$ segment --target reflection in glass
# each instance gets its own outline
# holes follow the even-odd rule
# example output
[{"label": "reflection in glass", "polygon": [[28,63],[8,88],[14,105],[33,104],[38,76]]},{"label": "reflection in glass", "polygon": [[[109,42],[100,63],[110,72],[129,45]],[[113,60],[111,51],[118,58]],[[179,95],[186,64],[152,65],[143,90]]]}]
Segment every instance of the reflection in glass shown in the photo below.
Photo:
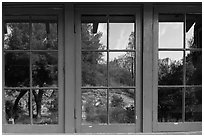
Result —
[{"label": "reflection in glass", "polygon": [[135,123],[135,111],[134,100],[135,96],[134,89],[110,89],[109,94],[109,118],[110,123]]},{"label": "reflection in glass", "polygon": [[58,91],[53,89],[44,90],[40,89],[35,89],[37,90],[33,90],[33,118],[34,116],[33,123],[36,124],[58,124]]},{"label": "reflection in glass", "polygon": [[202,88],[197,88],[193,87],[191,88],[187,88],[185,95],[186,99],[185,97],[185,121],[189,122],[202,121]]},{"label": "reflection in glass", "polygon": [[159,48],[183,48],[183,41],[184,35],[183,37],[184,23],[184,16],[181,14],[160,14],[159,17]]},{"label": "reflection in glass", "polygon": [[133,49],[135,48],[134,39],[135,41],[134,34],[134,23],[110,23],[109,26],[110,30],[109,31],[110,35],[109,33],[109,49],[115,49],[119,50],[124,49]]},{"label": "reflection in glass", "polygon": [[179,22],[172,23],[174,22],[160,22],[159,25],[159,48],[183,48],[183,23],[181,22],[177,23]]},{"label": "reflection in glass", "polygon": [[105,52],[82,52],[82,86],[106,86],[107,84],[107,53]]},{"label": "reflection in glass", "polygon": [[186,75],[186,84],[189,85],[202,85],[202,52],[200,51],[186,51],[186,72],[187,70]]},{"label": "reflection in glass", "polygon": [[107,90],[105,89],[82,89],[82,124],[103,124],[107,123]]},{"label": "reflection in glass", "polygon": [[7,50],[25,50],[29,49],[29,23],[6,23],[6,27],[3,29],[5,29],[4,40],[4,49]]},{"label": "reflection in glass", "polygon": [[93,50],[106,49],[107,45],[107,23],[104,23],[96,22],[94,23],[82,23],[81,26],[81,38],[82,42],[81,45],[82,49],[89,50]]},{"label": "reflection in glass", "polygon": [[42,87],[51,87],[49,86],[56,87],[58,84],[58,53],[56,52],[33,52],[32,55],[32,63],[33,63],[32,67],[33,85],[33,86]]},{"label": "reflection in glass", "polygon": [[26,52],[22,53],[18,52],[12,53],[14,52],[8,52],[10,53],[5,53],[5,86],[10,87],[16,87],[29,86],[29,82],[30,80],[29,75],[30,77],[29,68],[29,53]]},{"label": "reflection in glass", "polygon": [[32,34],[31,45],[31,49],[40,50],[56,49],[58,48],[57,45],[57,23],[32,23]]},{"label": "reflection in glass", "polygon": [[159,51],[158,69],[158,84],[161,85],[182,85],[183,83],[183,52],[181,51]]},{"label": "reflection in glass", "polygon": [[187,14],[186,17],[186,48],[202,48],[202,15],[200,14]]},{"label": "reflection in glass", "polygon": [[168,88],[158,88],[158,122],[181,122],[182,120],[182,88],[172,88],[166,87]]},{"label": "reflection in glass", "polygon": [[30,117],[29,113],[30,108],[29,95],[29,90],[5,90],[5,104],[6,120],[8,124],[30,124]]},{"label": "reflection in glass", "polygon": [[135,53],[133,52],[110,52],[109,55],[109,86],[133,86],[135,85],[134,81],[135,77]]}]

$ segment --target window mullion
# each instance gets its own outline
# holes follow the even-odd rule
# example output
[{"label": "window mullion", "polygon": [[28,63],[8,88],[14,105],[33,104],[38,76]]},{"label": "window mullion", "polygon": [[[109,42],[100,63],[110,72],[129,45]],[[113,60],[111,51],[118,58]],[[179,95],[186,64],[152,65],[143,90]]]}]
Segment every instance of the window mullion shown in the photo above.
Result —
[{"label": "window mullion", "polygon": [[185,88],[186,82],[186,14],[184,14],[184,24],[183,28],[184,26],[183,31],[184,31],[183,34],[183,45],[184,43],[183,48],[184,46],[183,55],[183,86],[184,84],[183,93],[182,97],[183,95],[182,102],[182,121],[185,122],[185,98],[186,86]]},{"label": "window mullion", "polygon": [[137,94],[138,96],[137,91],[138,88],[137,81],[138,80],[136,74],[137,76],[138,68],[137,58],[138,54],[137,56],[138,52],[137,54],[138,46],[135,44],[137,44],[137,40],[138,40],[136,36],[137,30],[137,26],[136,22],[137,24],[137,20],[136,18],[138,17],[135,17],[134,28],[134,42],[133,40],[134,44],[134,60],[133,58],[134,65],[134,69],[132,69],[134,76],[133,74],[134,84],[134,88],[135,86],[134,95],[135,95],[134,98],[134,109],[135,107],[134,111],[135,115],[134,116],[135,120],[135,124],[136,124],[138,116],[136,115],[138,115],[137,112],[138,109],[137,104]]},{"label": "window mullion", "polygon": [[107,15],[107,124],[111,123],[110,122],[109,117],[109,15]]},{"label": "window mullion", "polygon": [[29,59],[30,60],[29,63],[30,61],[29,67],[30,65],[29,69],[30,67],[30,91],[29,95],[30,105],[30,116],[31,126],[33,123],[33,114],[32,109],[33,111],[32,104],[32,87],[31,89],[32,85],[32,58],[31,54],[32,56],[31,47],[32,32],[32,27],[31,16],[29,16],[29,54],[30,52]]}]

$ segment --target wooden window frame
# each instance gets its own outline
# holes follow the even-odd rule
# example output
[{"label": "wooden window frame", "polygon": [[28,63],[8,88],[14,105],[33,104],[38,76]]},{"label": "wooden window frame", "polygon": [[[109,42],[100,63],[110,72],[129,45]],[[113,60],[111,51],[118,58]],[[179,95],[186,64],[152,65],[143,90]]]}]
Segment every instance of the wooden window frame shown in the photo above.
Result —
[{"label": "wooden window frame", "polygon": [[183,132],[190,131],[201,131],[202,129],[202,122],[158,122],[157,120],[158,116],[158,112],[157,108],[158,104],[158,72],[157,74],[158,65],[157,67],[158,61],[158,29],[159,31],[158,22],[159,24],[158,18],[159,14],[178,14],[197,13],[201,13],[202,15],[202,6],[198,4],[199,5],[194,4],[190,5],[186,4],[187,5],[154,5],[153,24],[153,40],[154,38],[153,45],[153,63],[154,61],[153,68],[153,82],[154,80],[153,87],[153,132],[170,131],[176,131],[180,132],[185,131]]},{"label": "wooden window frame", "polygon": [[[137,66],[141,66],[141,39],[141,23],[140,10],[140,6],[108,6],[91,6],[77,5],[76,10],[75,17],[75,35],[76,59],[76,83],[75,81],[76,87],[76,96],[75,94],[76,99],[75,103],[76,121],[76,132],[79,133],[130,133],[141,132],[141,116],[142,118],[141,108],[141,76],[137,74],[141,74],[141,68]],[[80,18],[82,14],[89,15],[107,15],[111,14],[116,15],[135,15],[136,19],[135,20],[136,26],[135,31],[136,29],[136,48],[134,49],[136,54],[136,83],[134,90],[136,86],[135,96],[138,103],[137,102],[135,106],[137,114],[136,124],[122,124],[100,125],[81,125],[81,72],[81,35],[81,18]],[[117,50],[120,51],[126,51],[124,50]],[[131,89],[133,88],[131,87],[127,87]],[[112,51],[114,50],[109,50]]]},{"label": "wooden window frame", "polygon": [[[59,19],[57,20],[58,26],[58,50],[55,51],[58,51],[58,88],[57,86],[58,92],[58,101],[59,105],[58,114],[58,124],[44,125],[45,124],[40,125],[30,124],[6,124],[5,117],[5,110],[4,103],[5,105],[4,98],[4,91],[5,87],[3,82],[2,87],[2,92],[3,90],[2,97],[2,108],[3,106],[2,113],[2,132],[5,133],[60,133],[64,132],[64,92],[63,88],[64,84],[63,73],[64,64],[63,60],[63,50],[63,21],[62,10],[61,6],[59,6],[53,10],[53,6],[48,6],[48,8],[44,8],[36,6],[30,6],[32,7],[27,6],[21,7],[23,5],[17,6],[19,5],[12,7],[7,6],[3,7],[3,17],[2,15],[3,21],[3,25],[5,22],[5,18],[6,20],[7,16],[13,16],[11,17],[18,16],[55,16]],[[3,59],[2,60],[3,68],[2,66],[3,75],[4,73],[5,75],[4,65],[5,61],[4,60],[4,56],[2,55]],[[32,87],[27,87],[27,89],[32,89]],[[3,76],[3,81],[5,81],[4,75]],[[3,45],[2,47],[2,51],[4,51]],[[2,39],[2,41],[2,46],[4,43]],[[50,87],[50,89],[55,89],[51,87]],[[1,35],[4,36],[4,33]],[[1,31],[4,32],[4,30]],[[47,51],[49,50],[44,50]]]},{"label": "wooden window frame", "polygon": [[[76,133],[80,133],[84,132],[89,133],[100,133],[101,131],[105,133],[115,133],[120,130],[126,131],[122,133],[133,132],[128,126],[116,126],[110,128],[106,126],[99,127],[96,125],[91,129],[87,126],[80,130],[80,126],[76,119],[81,117],[81,113],[76,110],[76,108],[81,108],[81,105],[77,102],[81,96],[80,92],[81,88],[81,75],[77,72],[81,72],[79,64],[81,64],[81,49],[79,41],[79,32],[80,20],[79,14],[81,14],[85,11],[91,14],[100,14],[100,10],[104,15],[104,11],[109,12],[115,12],[123,14],[126,13],[132,14],[134,12],[139,11],[140,25],[138,41],[141,46],[137,49],[140,54],[138,63],[142,66],[138,68],[141,73],[141,79],[137,80],[141,93],[139,93],[140,111],[141,113],[137,115],[138,117],[138,122],[139,126],[135,128],[135,132],[150,133],[154,132],[175,131],[185,131],[182,133],[186,134],[186,131],[202,131],[202,122],[188,122],[176,124],[172,123],[157,123],[157,108],[158,98],[157,83],[158,77],[157,73],[158,45],[158,13],[187,13],[185,12],[197,13],[202,11],[201,3],[197,4],[193,3],[189,4],[177,3],[167,3],[170,5],[166,5],[163,3],[131,3],[119,4],[111,3],[102,5],[96,4],[85,4],[81,5],[76,3],[61,3],[63,4],[56,3],[50,4],[44,3],[40,4],[30,3],[32,4],[20,3],[19,4],[13,3],[13,4],[3,5],[3,10],[2,19],[4,22],[4,16],[11,15],[54,15],[58,16],[58,38],[59,51],[58,66],[61,70],[59,74],[59,89],[62,94],[59,94],[59,116],[60,116],[58,125],[5,125],[5,113],[2,109],[2,129],[3,133]],[[2,104],[4,104],[4,96],[2,96]],[[4,57],[2,60],[2,65],[4,66]],[[2,27],[2,32],[4,32],[4,27]],[[1,81],[5,81],[4,76]],[[2,68],[3,73],[4,75],[4,67]],[[3,85],[1,89],[4,89]]]}]

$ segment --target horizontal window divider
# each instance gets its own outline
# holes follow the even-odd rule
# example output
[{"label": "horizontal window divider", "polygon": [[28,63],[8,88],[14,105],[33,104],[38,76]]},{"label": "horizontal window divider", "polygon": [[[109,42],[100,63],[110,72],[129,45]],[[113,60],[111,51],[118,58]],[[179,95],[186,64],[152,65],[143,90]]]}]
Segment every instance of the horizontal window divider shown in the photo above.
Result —
[{"label": "horizontal window divider", "polygon": [[186,49],[180,48],[160,48],[157,50],[162,51],[184,51]]},{"label": "horizontal window divider", "polygon": [[185,124],[183,123],[188,124],[192,124],[192,123],[196,124],[197,123],[198,124],[203,122],[201,121],[195,121],[191,122],[185,121],[180,121],[178,122],[158,122],[158,124],[176,124],[174,123],[178,124],[176,123],[181,124]]},{"label": "horizontal window divider", "polygon": [[166,87],[174,88],[179,87],[202,87],[202,85],[158,85],[159,88]]},{"label": "horizontal window divider", "polygon": [[157,50],[162,51],[202,51],[202,48],[185,48],[187,49],[181,48],[160,48]]},{"label": "horizontal window divider", "polygon": [[186,48],[186,51],[202,51],[202,48]]},{"label": "horizontal window divider", "polygon": [[15,89],[20,89],[18,90],[23,89],[58,89],[58,87],[4,87],[5,90],[12,89],[10,90]]},{"label": "horizontal window divider", "polygon": [[126,86],[124,87],[82,87],[82,89],[136,89],[136,87],[129,86],[131,87]]},{"label": "horizontal window divider", "polygon": [[[7,19],[6,18],[5,23],[29,23],[29,19],[9,19],[11,20]],[[44,21],[46,20],[42,20],[38,19],[40,20],[31,20],[31,23],[57,23],[57,20],[48,20]]]},{"label": "horizontal window divider", "polygon": [[128,49],[123,49],[119,50],[115,49],[116,50],[109,50],[111,49],[107,50],[88,50],[82,49],[82,52],[134,52],[137,50],[133,49],[134,50]]},{"label": "horizontal window divider", "polygon": [[109,87],[81,87],[81,89],[107,89]]},{"label": "horizontal window divider", "polygon": [[132,126],[136,124],[137,123],[105,123],[103,124],[94,124],[96,125],[92,124],[82,124],[82,126],[123,126],[127,125],[128,127],[128,125]]},{"label": "horizontal window divider", "polygon": [[16,64],[10,66],[21,67],[30,66],[28,64],[26,65],[27,64],[23,65],[14,65]]},{"label": "horizontal window divider", "polygon": [[[30,17],[36,16],[37,17],[38,15],[39,20],[43,18],[39,18],[41,17],[48,16],[53,16],[51,17],[56,16],[56,17],[59,16],[55,13],[45,14],[28,14],[24,13],[22,14],[5,14],[5,20],[14,20],[17,18],[14,19],[11,17],[17,17],[15,16],[22,17],[27,17],[32,16]],[[34,20],[32,18],[30,19],[29,18],[26,20],[30,21],[29,20]],[[21,18],[19,18],[17,19],[21,20]],[[60,8],[59,10],[61,10]]]},{"label": "horizontal window divider", "polygon": [[58,52],[58,50],[4,50],[4,52]]},{"label": "horizontal window divider", "polygon": [[[54,66],[58,66],[58,64],[50,64],[52,65],[49,64],[45,65],[49,67]],[[32,68],[33,67],[39,66],[40,65],[32,64]],[[15,66],[14,64],[13,66]],[[21,66],[22,66],[22,65],[21,64]]]}]

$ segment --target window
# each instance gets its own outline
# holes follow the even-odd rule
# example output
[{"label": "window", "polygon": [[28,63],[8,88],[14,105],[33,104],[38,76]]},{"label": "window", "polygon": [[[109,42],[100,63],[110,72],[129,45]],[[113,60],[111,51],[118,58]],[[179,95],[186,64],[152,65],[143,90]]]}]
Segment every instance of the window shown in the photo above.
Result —
[{"label": "window", "polygon": [[[76,19],[77,25],[76,32],[77,38],[81,40],[76,43],[77,47],[77,51],[81,52],[81,55],[77,57],[77,68],[81,67],[77,71],[77,80],[81,82],[76,84],[81,87],[77,89],[77,101],[76,105],[78,129],[79,132],[135,132],[135,130],[139,131],[140,127],[140,120],[139,122],[141,104],[140,99],[140,86],[138,81],[141,77],[140,73],[141,61],[140,54],[137,49],[140,49],[140,44],[139,35],[141,35],[138,27],[140,26],[139,10],[135,8],[130,10],[135,12],[124,12],[123,16],[117,8],[107,9],[108,13],[102,10],[95,9],[97,13],[94,13],[81,9],[80,10],[77,21]],[[114,11],[109,13],[110,10]]]},{"label": "window", "polygon": [[[56,18],[48,22],[44,22],[37,20],[35,20],[36,16],[29,17],[18,17],[19,20],[14,20],[6,21],[5,28],[4,42],[5,70],[5,100],[6,116],[6,120],[8,124],[58,124],[58,62],[57,29],[57,25]],[[20,20],[19,18],[23,18],[24,21]]]},{"label": "window", "polygon": [[3,61],[4,65],[3,69],[4,73],[3,93],[4,105],[3,113],[5,126],[7,131],[16,132],[20,131],[22,126],[26,132],[30,132],[30,127],[36,130],[40,128],[40,126],[44,125],[42,130],[48,128],[52,129],[55,128],[54,132],[59,132],[60,128],[62,125],[62,108],[58,107],[63,103],[58,99],[62,99],[62,80],[59,78],[62,74],[62,63],[58,60],[62,58],[59,54],[59,50],[61,53],[61,39],[58,34],[59,32],[58,15],[36,15],[28,14],[26,15],[18,10],[15,15],[14,13],[4,16],[4,26]]},{"label": "window", "polygon": [[158,125],[157,130],[170,131],[174,130],[179,130],[186,131],[187,128],[192,129],[197,129],[196,125],[202,122],[202,56],[202,40],[199,38],[202,37],[202,18],[200,12],[196,13],[190,11],[183,13],[183,10],[170,13],[165,13],[169,10],[163,10],[163,12],[158,9],[158,12],[156,18],[158,17],[158,45],[157,55],[158,59],[157,74],[158,81],[157,96],[157,118]]},{"label": "window", "polygon": [[[135,97],[135,44],[134,36],[135,38],[134,29],[134,17],[130,16],[119,16],[121,17],[114,16],[110,16],[108,20],[108,24],[106,20],[97,23],[98,28],[95,28],[95,24],[90,22],[86,23],[82,22],[82,29],[81,33],[82,41],[82,104],[82,124],[97,124],[130,123],[135,123],[135,113],[134,109],[135,103],[134,99]],[[123,21],[118,23],[117,18]],[[103,16],[98,18],[102,19],[107,17]],[[94,15],[93,19],[98,19]],[[87,16],[81,17],[87,19]],[[133,19],[130,21],[127,19]]]},{"label": "window", "polygon": [[2,3],[2,40],[2,75],[2,101],[3,105],[2,112],[2,127],[3,133],[93,133],[149,133],[158,132],[162,133],[171,132],[182,132],[197,131],[192,133],[200,134],[202,126],[202,10],[201,3],[133,3]]},{"label": "window", "polygon": [[[158,62],[159,67],[158,74],[158,94],[159,98],[158,107],[158,122],[185,122],[202,121],[202,93],[201,89],[202,79],[202,68],[201,57],[202,53],[201,40],[198,40],[198,37],[201,37],[198,31],[201,31],[201,15],[197,14],[191,14],[183,15],[176,14],[172,15],[159,15],[159,58]],[[184,28],[184,16],[186,19]],[[185,39],[183,38],[185,34]]]}]

